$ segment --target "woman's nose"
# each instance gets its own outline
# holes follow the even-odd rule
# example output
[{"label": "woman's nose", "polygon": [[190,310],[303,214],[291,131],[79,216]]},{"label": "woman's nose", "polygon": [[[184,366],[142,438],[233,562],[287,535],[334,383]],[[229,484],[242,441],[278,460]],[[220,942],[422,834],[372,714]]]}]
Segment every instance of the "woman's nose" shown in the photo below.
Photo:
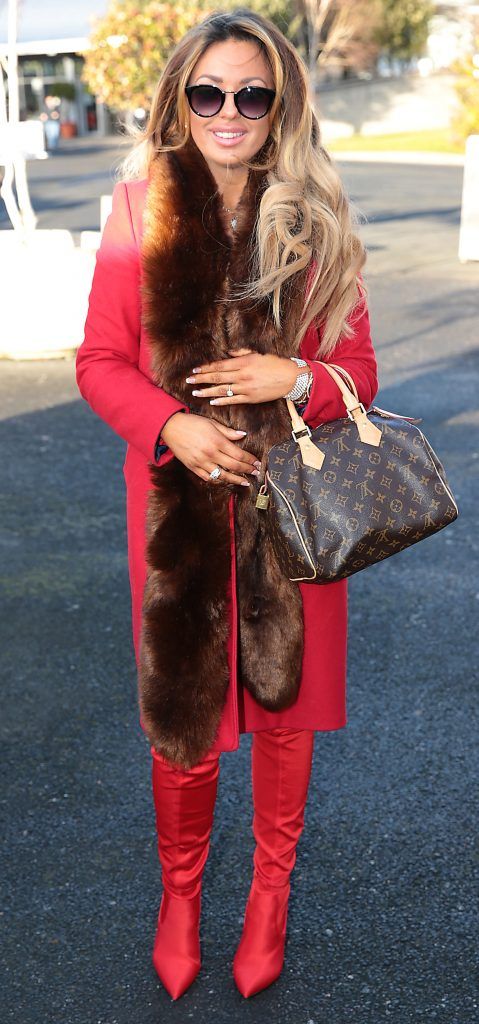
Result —
[{"label": "woman's nose", "polygon": [[221,113],[227,116],[232,117],[236,117],[239,113],[236,107],[234,100],[234,94],[229,92],[225,95],[225,99]]}]

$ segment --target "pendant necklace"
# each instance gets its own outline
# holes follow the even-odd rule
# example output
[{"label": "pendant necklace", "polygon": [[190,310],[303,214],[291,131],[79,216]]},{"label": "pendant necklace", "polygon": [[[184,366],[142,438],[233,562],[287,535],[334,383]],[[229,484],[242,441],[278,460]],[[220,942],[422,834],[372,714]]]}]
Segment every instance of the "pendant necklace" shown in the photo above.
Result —
[{"label": "pendant necklace", "polygon": [[233,215],[230,219],[230,223],[233,231],[235,231],[238,223],[236,213],[235,215],[235,210],[228,208],[223,204],[223,210],[229,214],[233,214]]}]

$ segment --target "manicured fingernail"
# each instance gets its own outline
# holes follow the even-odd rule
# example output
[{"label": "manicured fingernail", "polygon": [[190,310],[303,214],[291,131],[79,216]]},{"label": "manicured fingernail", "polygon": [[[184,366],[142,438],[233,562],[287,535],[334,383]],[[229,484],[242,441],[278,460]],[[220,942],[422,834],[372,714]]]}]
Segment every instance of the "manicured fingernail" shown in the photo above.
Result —
[{"label": "manicured fingernail", "polygon": [[248,433],[244,430],[235,430],[235,431],[237,434],[245,436]]},{"label": "manicured fingernail", "polygon": [[249,481],[245,480],[244,479],[241,483],[243,486],[250,487],[251,485]]},{"label": "manicured fingernail", "polygon": [[259,471],[261,468],[261,464],[257,459],[254,463],[254,465]]},{"label": "manicured fingernail", "polygon": [[201,372],[201,367],[196,367],[198,368],[193,368],[192,373],[196,373]]},{"label": "manicured fingernail", "polygon": [[185,379],[187,383],[195,383],[195,378],[193,377],[188,377]]},{"label": "manicured fingernail", "polygon": [[257,469],[253,469],[252,471],[252,475],[254,475],[258,478],[259,478],[261,474],[260,473]]},{"label": "manicured fingernail", "polygon": [[201,391],[195,390],[193,390],[192,393],[193,396],[199,396],[201,395]]},{"label": "manicured fingernail", "polygon": [[218,404],[218,399],[212,399],[211,401],[210,399],[210,404]]}]

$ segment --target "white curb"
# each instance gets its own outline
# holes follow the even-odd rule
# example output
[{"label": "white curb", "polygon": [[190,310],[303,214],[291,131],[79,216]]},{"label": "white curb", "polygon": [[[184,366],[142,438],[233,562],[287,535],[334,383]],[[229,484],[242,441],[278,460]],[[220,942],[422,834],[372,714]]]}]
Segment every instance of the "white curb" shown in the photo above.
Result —
[{"label": "white curb", "polygon": [[425,152],[383,151],[335,151],[331,148],[328,153],[336,161],[389,163],[446,166],[463,166],[465,161],[465,154],[460,154]]}]

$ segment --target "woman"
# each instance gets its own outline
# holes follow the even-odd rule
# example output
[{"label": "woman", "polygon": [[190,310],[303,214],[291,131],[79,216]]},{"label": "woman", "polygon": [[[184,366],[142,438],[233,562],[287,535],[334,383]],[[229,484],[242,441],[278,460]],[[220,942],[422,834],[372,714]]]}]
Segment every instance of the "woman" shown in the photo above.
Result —
[{"label": "woman", "polygon": [[267,450],[292,429],[283,396],[292,396],[310,426],[345,415],[341,395],[320,361],[333,360],[352,375],[364,406],[369,406],[377,391],[376,365],[360,271],[366,255],[352,228],[349,205],[336,170],[321,145],[318,123],[309,100],[304,66],[294,49],[271,23],[243,9],[210,16],[186,35],[168,61],[156,91],[146,132],[127,161],[126,179],[115,186],[112,209],[98,255],[83,343],[77,358],[77,384],[88,403],[128,444],[125,467],[134,642],[139,674],[140,721],[150,743],[163,892],[153,952],[154,966],[173,999],[186,991],[200,969],[199,935],[202,873],[208,855],[221,752],[238,748],[240,733],[251,732],[255,851],[253,878],[233,970],[236,985],[246,998],[272,983],[282,970],[291,874],[303,825],[315,732],[345,726],[346,581],[318,586],[297,584],[281,576],[268,537],[267,518],[255,507]]}]

